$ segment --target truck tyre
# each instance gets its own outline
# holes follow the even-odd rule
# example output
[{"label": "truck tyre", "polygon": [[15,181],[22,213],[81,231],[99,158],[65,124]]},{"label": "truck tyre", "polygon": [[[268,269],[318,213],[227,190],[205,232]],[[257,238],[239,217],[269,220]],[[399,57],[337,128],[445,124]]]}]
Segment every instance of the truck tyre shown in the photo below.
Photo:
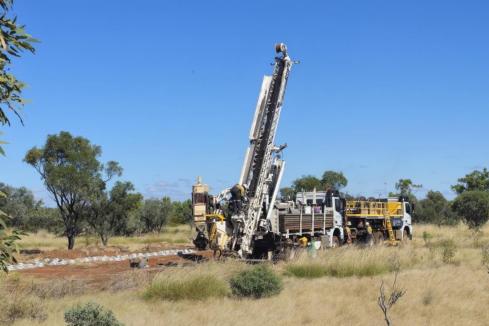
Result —
[{"label": "truck tyre", "polygon": [[409,234],[407,229],[405,229],[403,230],[402,241],[403,243],[407,243],[409,239]]}]

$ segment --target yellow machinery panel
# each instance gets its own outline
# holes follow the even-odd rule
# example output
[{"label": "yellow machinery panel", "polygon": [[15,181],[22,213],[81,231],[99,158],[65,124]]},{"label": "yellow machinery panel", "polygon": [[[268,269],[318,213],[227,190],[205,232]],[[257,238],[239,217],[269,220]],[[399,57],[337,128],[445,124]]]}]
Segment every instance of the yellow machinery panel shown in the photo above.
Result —
[{"label": "yellow machinery panel", "polygon": [[402,203],[400,202],[388,202],[387,205],[387,214],[390,216],[400,216],[403,214],[402,209]]},{"label": "yellow machinery panel", "polygon": [[346,215],[352,217],[371,217],[400,216],[403,214],[402,207],[402,202],[380,201],[353,200],[352,200],[348,200],[346,207]]},{"label": "yellow machinery panel", "polygon": [[207,206],[208,194],[209,189],[208,185],[202,183],[202,179],[198,176],[197,183],[193,185],[192,190],[192,198],[193,212],[194,222],[199,223],[207,222],[206,221]]}]

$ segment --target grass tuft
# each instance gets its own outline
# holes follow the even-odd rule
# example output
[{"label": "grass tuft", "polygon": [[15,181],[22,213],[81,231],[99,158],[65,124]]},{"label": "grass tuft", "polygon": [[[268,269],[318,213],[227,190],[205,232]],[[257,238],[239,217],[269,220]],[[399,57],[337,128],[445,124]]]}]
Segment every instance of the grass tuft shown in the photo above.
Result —
[{"label": "grass tuft", "polygon": [[286,266],[286,275],[294,276],[300,278],[305,278],[309,279],[318,278],[322,277],[327,276],[327,272],[326,267],[320,264],[314,263],[309,264],[305,263],[303,264],[294,264]]},{"label": "grass tuft", "polygon": [[147,300],[152,300],[156,299],[173,301],[186,300],[204,300],[215,297],[223,297],[227,295],[229,291],[227,286],[224,281],[220,280],[212,275],[195,275],[197,276],[192,276],[187,279],[179,279],[175,280],[171,279],[158,279],[153,281],[146,289],[143,294],[143,298]]}]

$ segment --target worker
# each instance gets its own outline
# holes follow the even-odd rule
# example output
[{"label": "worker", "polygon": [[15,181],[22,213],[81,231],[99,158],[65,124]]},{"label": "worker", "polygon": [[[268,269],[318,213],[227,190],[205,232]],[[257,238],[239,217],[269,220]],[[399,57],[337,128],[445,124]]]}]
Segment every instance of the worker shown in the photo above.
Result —
[{"label": "worker", "polygon": [[240,185],[241,184],[237,184],[231,188],[230,193],[231,191],[232,200],[242,200],[245,194],[245,190],[244,186]]},{"label": "worker", "polygon": [[369,222],[366,222],[367,232],[367,233],[371,235],[373,232]]},{"label": "worker", "polygon": [[366,222],[365,225],[366,225],[367,235],[367,244],[373,244],[373,232],[369,222]]},{"label": "worker", "polygon": [[364,222],[363,221],[359,221],[357,224],[357,229],[363,229],[364,227]]},{"label": "worker", "polygon": [[345,232],[347,237],[346,238],[347,244],[352,244],[351,229],[351,225],[352,225],[350,221],[347,221],[346,227],[345,228]]},{"label": "worker", "polygon": [[242,202],[244,198],[245,194],[245,188],[243,185],[237,184],[236,185],[232,187],[230,191],[231,195],[231,200],[230,205],[231,203],[231,208],[234,214],[239,214],[240,211],[242,206]]}]

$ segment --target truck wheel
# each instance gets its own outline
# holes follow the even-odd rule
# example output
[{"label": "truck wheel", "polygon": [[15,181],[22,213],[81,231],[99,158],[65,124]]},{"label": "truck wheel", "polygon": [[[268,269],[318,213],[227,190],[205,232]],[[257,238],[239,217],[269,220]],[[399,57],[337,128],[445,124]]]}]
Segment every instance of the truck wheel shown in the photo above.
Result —
[{"label": "truck wheel", "polygon": [[404,229],[403,232],[402,241],[403,243],[407,243],[409,239],[409,235],[407,229]]},{"label": "truck wheel", "polygon": [[340,246],[340,241],[338,236],[333,236],[332,241],[332,248],[336,248]]}]

